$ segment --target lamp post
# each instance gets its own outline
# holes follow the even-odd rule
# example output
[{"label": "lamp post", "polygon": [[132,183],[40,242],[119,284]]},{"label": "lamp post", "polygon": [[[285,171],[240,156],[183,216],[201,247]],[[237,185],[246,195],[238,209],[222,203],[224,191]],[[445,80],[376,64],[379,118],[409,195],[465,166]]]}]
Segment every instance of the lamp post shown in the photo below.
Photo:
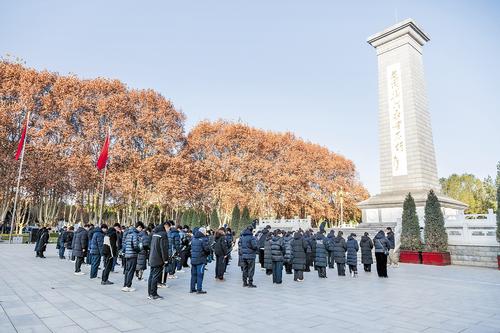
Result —
[{"label": "lamp post", "polygon": [[342,225],[344,221],[343,218],[343,207],[344,199],[345,195],[348,195],[349,193],[344,191],[342,186],[341,188],[340,186],[340,190],[333,193],[331,198],[331,202],[334,203],[336,203],[337,199],[340,205],[340,225]]}]

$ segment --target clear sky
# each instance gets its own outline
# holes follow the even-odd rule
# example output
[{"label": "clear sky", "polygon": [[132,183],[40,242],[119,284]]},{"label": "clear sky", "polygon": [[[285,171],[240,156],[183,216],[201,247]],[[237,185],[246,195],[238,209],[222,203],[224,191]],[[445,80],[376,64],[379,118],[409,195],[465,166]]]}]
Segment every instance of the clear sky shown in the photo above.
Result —
[{"label": "clear sky", "polygon": [[83,78],[104,77],[119,79],[132,88],[153,88],[174,102],[187,115],[187,131],[200,120],[221,118],[243,122],[263,129],[293,132],[307,141],[318,143],[353,160],[358,168],[360,178],[373,195],[379,191],[377,108],[377,67],[375,51],[366,42],[367,37],[403,19],[412,17],[432,39],[424,48],[427,89],[436,150],[439,176],[468,172],[483,177],[495,173],[496,162],[500,160],[500,1],[395,1],[277,1],[267,0],[237,1],[27,1],[5,0],[0,3],[0,55],[8,53],[23,58],[28,66],[66,74],[74,73]]}]

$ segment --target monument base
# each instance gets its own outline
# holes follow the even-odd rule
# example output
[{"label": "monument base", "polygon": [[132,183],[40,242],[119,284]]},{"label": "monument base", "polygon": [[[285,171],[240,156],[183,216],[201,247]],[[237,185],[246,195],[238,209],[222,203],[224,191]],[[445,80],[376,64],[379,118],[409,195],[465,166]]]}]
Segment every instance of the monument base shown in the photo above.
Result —
[{"label": "monument base", "polygon": [[[403,204],[408,192],[404,192],[387,192],[373,196],[366,200],[358,203],[358,207],[362,210],[362,219],[363,223],[383,223],[392,222],[401,223]],[[446,217],[461,215],[468,206],[463,203],[438,193],[436,193],[443,210],[443,215]],[[410,192],[415,201],[417,212],[421,226],[423,225],[425,203],[427,199],[428,191],[424,190],[419,190]]]}]

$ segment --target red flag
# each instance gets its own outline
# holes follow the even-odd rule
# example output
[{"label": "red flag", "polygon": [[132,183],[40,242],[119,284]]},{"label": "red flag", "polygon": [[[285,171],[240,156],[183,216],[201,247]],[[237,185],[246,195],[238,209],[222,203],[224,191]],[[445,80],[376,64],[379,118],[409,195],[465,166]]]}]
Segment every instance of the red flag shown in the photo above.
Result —
[{"label": "red flag", "polygon": [[103,146],[99,157],[96,166],[98,170],[100,170],[104,169],[106,165],[108,159],[109,143],[109,132],[107,135]]},{"label": "red flag", "polygon": [[25,140],[26,133],[27,129],[27,125],[26,122],[23,128],[20,140],[18,144],[18,146],[17,151],[15,156],[15,160],[18,160],[22,153]]}]

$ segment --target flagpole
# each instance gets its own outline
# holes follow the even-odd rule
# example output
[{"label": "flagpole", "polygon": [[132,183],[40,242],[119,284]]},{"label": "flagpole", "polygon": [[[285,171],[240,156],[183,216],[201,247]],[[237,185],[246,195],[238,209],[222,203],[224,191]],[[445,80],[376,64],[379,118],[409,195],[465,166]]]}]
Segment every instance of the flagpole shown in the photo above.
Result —
[{"label": "flagpole", "polygon": [[19,166],[17,182],[15,198],[14,203],[13,211],[11,215],[10,231],[9,236],[9,243],[12,243],[12,240],[13,230],[15,226],[16,214],[17,203],[20,185],[20,182],[24,157],[26,145],[26,141],[29,121],[30,115],[30,111],[28,111],[26,125],[26,130],[23,142],[23,146],[22,148],[20,165]]},{"label": "flagpole", "polygon": [[[101,203],[99,220],[99,224],[100,226],[102,222],[102,218],[104,203],[105,185],[107,170],[107,161],[106,159],[105,164],[104,171],[102,188],[101,197]],[[108,126],[108,134],[107,136],[109,141],[110,139],[110,126]]]}]

